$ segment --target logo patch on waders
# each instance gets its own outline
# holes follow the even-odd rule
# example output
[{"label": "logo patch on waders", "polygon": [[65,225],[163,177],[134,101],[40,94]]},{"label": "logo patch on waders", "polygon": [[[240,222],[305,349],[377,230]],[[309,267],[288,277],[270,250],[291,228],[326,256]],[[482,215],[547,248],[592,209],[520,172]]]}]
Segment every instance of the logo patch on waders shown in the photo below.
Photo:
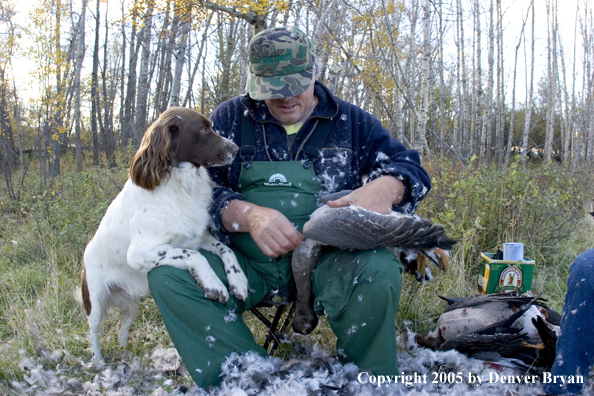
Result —
[{"label": "logo patch on waders", "polygon": [[281,186],[289,186],[289,187],[293,184],[289,183],[286,178],[283,174],[279,173],[278,173],[271,175],[268,182],[266,182],[262,183],[266,186],[270,186],[274,187]]}]

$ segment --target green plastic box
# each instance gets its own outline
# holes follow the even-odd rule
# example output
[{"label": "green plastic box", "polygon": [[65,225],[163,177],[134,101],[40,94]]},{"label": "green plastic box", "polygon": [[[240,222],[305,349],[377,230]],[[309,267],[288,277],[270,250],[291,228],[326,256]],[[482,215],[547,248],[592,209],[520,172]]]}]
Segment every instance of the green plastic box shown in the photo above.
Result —
[{"label": "green plastic box", "polygon": [[525,258],[519,261],[494,260],[495,253],[481,253],[481,260],[478,278],[478,292],[481,294],[489,294],[508,291],[517,291],[525,293],[531,290],[535,261]]}]

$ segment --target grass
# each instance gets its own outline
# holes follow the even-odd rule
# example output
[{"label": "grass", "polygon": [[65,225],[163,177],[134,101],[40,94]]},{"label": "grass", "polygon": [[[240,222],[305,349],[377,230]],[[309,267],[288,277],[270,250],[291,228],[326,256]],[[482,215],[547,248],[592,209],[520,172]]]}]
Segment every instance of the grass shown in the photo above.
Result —
[{"label": "grass", "polygon": [[[450,234],[459,241],[451,256],[451,268],[445,275],[433,270],[435,280],[421,285],[408,275],[404,277],[399,313],[395,323],[399,330],[426,331],[445,306],[436,295],[467,296],[475,293],[480,251],[493,251],[507,241],[524,242],[527,256],[536,260],[533,291],[543,291],[553,309],[561,311],[569,265],[579,253],[594,246],[594,222],[586,212],[593,210],[591,201],[594,194],[594,177],[587,172],[567,169],[555,164],[525,169],[515,163],[505,172],[475,165],[466,170],[442,159],[436,159],[425,165],[432,177],[433,190],[419,209],[419,214],[444,225]],[[36,176],[26,175],[19,202],[10,201],[4,191],[0,189],[0,357],[0,390],[9,391],[12,379],[22,380],[24,372],[18,365],[26,358],[36,359],[56,351],[63,351],[65,362],[75,366],[78,360],[88,361],[91,356],[87,337],[88,327],[82,305],[75,299],[74,290],[79,284],[83,251],[109,204],[125,183],[127,167],[109,170],[88,167],[81,173],[75,173],[65,162],[63,176],[56,179],[51,187],[42,185]],[[140,313],[131,328],[128,354],[142,358],[157,345],[170,346],[171,342],[153,300],[149,296],[143,300]],[[107,361],[120,358],[123,352],[117,343],[115,315],[111,314],[104,326],[102,345]],[[317,343],[333,352],[335,339],[326,320],[322,318],[318,327],[309,338],[299,338],[300,342]],[[265,328],[249,313],[243,316],[260,343],[264,341]],[[295,352],[290,344],[282,344],[279,356],[286,357]],[[45,367],[55,369],[59,363],[49,358],[45,360]],[[125,154],[117,163],[127,163],[129,154]],[[188,378],[178,378],[180,382],[190,383]],[[14,180],[20,180],[22,175],[15,175]]]}]

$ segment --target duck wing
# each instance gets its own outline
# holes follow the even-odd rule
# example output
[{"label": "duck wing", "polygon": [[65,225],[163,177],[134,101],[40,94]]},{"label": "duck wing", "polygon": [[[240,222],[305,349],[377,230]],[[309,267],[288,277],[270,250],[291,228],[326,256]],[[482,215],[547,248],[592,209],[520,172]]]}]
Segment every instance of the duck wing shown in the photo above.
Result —
[{"label": "duck wing", "polygon": [[453,339],[446,342],[441,346],[440,350],[449,350],[454,349],[469,356],[472,356],[480,352],[495,352],[504,357],[515,353],[520,348],[522,348],[522,342],[526,340],[526,336],[518,333],[512,334],[492,334],[486,335],[465,333],[459,335]]},{"label": "duck wing", "polygon": [[[457,309],[467,307],[480,305],[492,302],[506,302],[510,304],[520,306],[540,301],[540,296],[535,297],[525,296],[518,293],[494,293],[496,294],[477,295],[450,303],[446,298],[440,296],[440,298],[445,299],[450,305],[443,311],[448,312]],[[454,300],[450,298],[450,300]]]},{"label": "duck wing", "polygon": [[443,227],[415,216],[393,213],[386,215],[366,210],[362,208],[353,206],[334,208],[324,205],[315,211],[303,228],[304,237],[316,240],[324,244],[344,249],[361,250],[368,250],[389,247],[395,247],[414,250],[423,249],[431,249],[437,247],[450,251],[456,241],[447,236]]},{"label": "duck wing", "polygon": [[441,296],[439,295],[437,296],[449,304],[448,305],[448,306],[462,301],[468,300],[470,298],[463,298],[451,297]]}]

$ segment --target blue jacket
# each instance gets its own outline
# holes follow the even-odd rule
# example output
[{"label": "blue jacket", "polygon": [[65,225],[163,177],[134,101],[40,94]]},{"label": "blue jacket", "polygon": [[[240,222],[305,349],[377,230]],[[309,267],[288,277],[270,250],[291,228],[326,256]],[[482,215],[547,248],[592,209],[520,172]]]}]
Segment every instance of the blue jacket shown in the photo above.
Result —
[{"label": "blue jacket", "polygon": [[[241,146],[241,120],[246,110],[255,121],[255,142],[256,152],[253,161],[286,161],[305,160],[301,144],[310,140],[308,134],[317,119],[332,119],[333,123],[328,136],[321,151],[321,156],[313,162],[315,172],[322,187],[322,193],[327,193],[360,187],[366,179],[372,180],[383,175],[392,175],[403,181],[406,189],[406,193],[401,203],[393,209],[403,213],[413,213],[419,203],[426,195],[431,187],[429,176],[420,164],[420,159],[417,151],[406,149],[399,140],[394,139],[375,117],[353,104],[345,102],[338,106],[336,97],[322,84],[316,81],[314,90],[319,102],[310,118],[299,131],[290,148],[288,144],[287,134],[281,124],[272,117],[264,101],[254,101],[247,95],[230,99],[218,106],[210,117],[216,132]],[[228,243],[231,237],[222,224],[220,216],[228,201],[235,199],[245,200],[243,196],[234,191],[239,179],[241,168],[241,159],[239,154],[229,166],[209,168],[211,176],[218,186],[214,188],[213,202],[210,209],[213,217],[214,225],[213,229],[219,238]],[[264,138],[264,124],[266,134]]]}]

